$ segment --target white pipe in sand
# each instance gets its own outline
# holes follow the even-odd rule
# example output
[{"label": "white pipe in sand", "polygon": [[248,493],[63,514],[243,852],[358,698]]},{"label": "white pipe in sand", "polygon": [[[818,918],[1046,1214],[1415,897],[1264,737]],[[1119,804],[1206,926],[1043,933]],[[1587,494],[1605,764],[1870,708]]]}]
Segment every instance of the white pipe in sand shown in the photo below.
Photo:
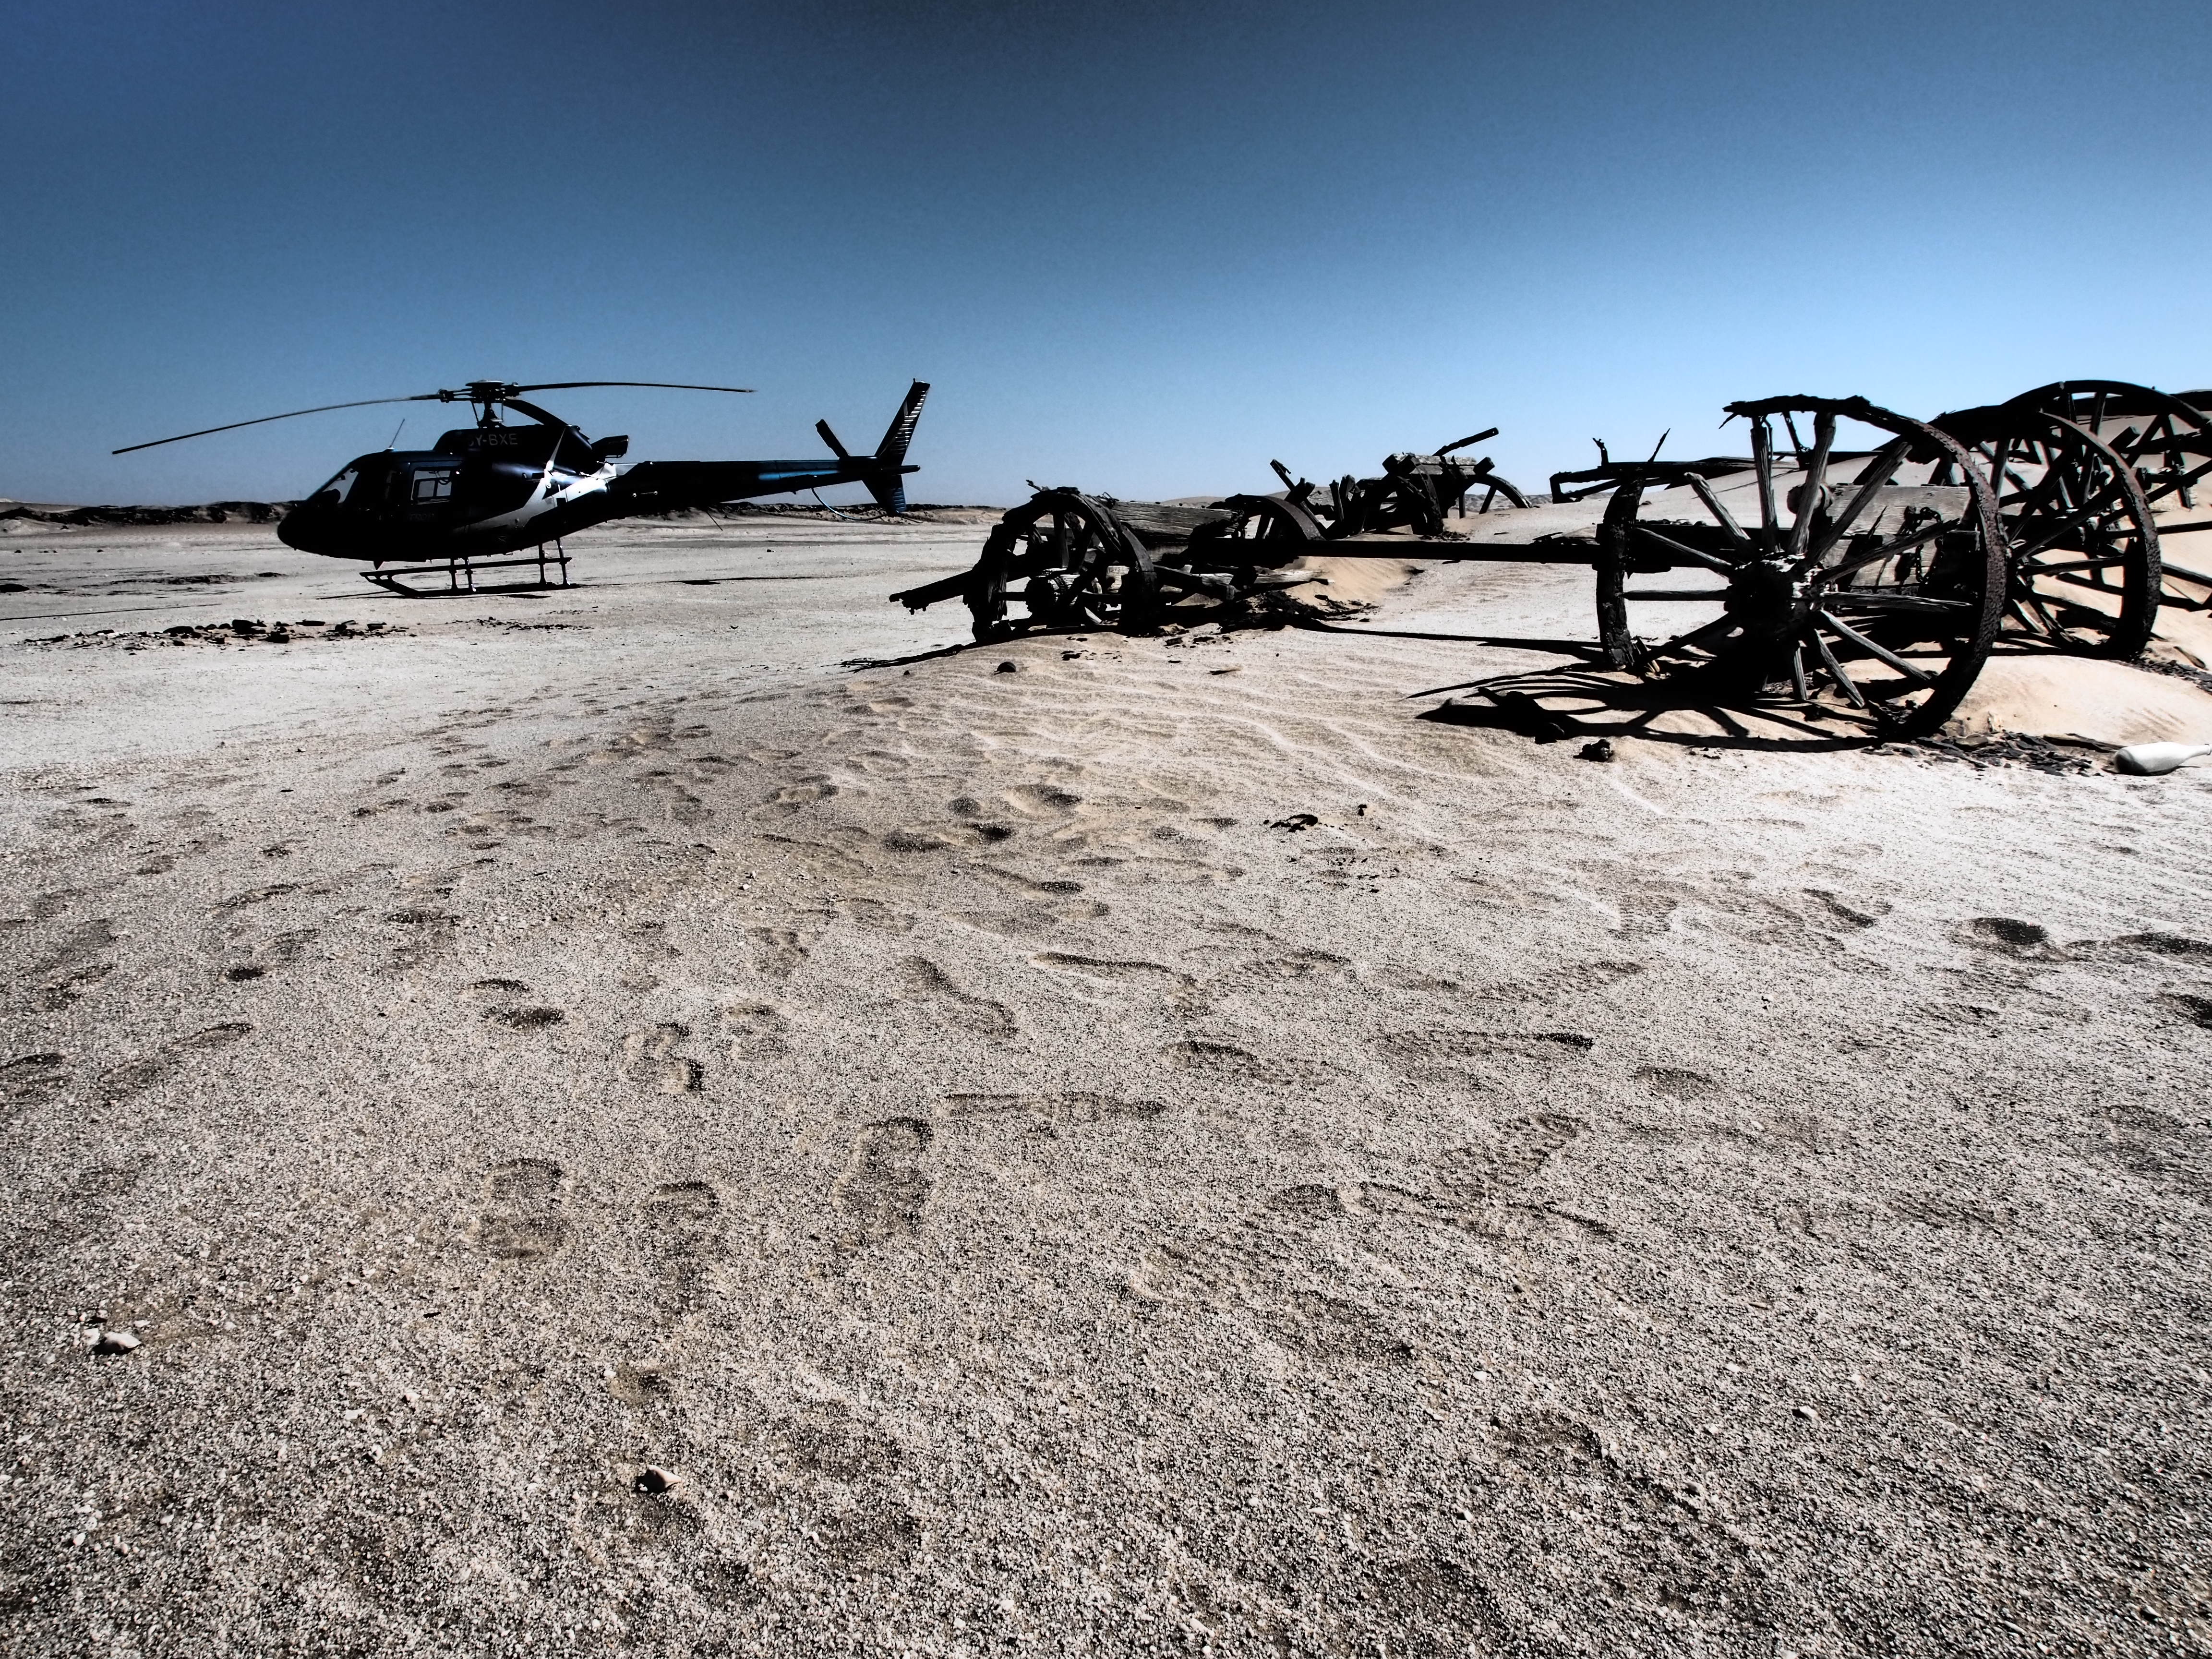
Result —
[{"label": "white pipe in sand", "polygon": [[2141,775],[2154,775],[2170,772],[2191,759],[2212,753],[2212,744],[2190,744],[2169,742],[2160,742],[2131,745],[2119,749],[2113,757],[2118,771]]}]

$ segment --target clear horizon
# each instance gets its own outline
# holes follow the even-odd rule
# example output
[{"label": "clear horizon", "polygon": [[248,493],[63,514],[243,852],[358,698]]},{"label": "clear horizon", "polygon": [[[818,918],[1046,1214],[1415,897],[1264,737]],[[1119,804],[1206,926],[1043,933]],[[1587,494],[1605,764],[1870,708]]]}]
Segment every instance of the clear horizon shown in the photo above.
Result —
[{"label": "clear horizon", "polygon": [[872,445],[911,377],[935,386],[914,446],[916,500],[1011,503],[1031,478],[1141,499],[1272,487],[1271,457],[1317,479],[1496,424],[1485,452],[1525,489],[1595,458],[1589,440],[1683,457],[1728,449],[1720,405],[1772,392],[1856,393],[1923,416],[2069,377],[2134,378],[2178,391],[2212,384],[2203,293],[2208,191],[2192,7],[1840,8],[1164,5],[735,8],[668,3],[616,9],[495,3],[465,11],[401,3],[359,13],[256,5],[17,8],[11,96],[0,118],[15,161],[1,331],[11,368],[0,495],[33,501],[156,503],[297,496],[361,451],[428,442],[452,410],[344,410],[114,458],[113,447],[311,404],[427,391],[472,378],[694,380],[759,386],[757,397],[593,390],[546,399],[594,435],[628,432],[633,459],[814,455],[816,418]]}]

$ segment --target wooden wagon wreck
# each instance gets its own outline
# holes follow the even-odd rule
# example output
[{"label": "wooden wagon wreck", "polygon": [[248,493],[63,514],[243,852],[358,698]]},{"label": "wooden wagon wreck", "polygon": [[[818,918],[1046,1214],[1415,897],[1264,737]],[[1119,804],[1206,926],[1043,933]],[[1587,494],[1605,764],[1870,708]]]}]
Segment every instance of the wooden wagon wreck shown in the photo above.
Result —
[{"label": "wooden wagon wreck", "polygon": [[[1470,541],[1447,523],[1481,489],[1480,512],[1529,500],[1482,462],[1453,458],[1489,432],[1431,453],[1393,455],[1378,477],[1340,479],[1326,497],[1275,464],[1285,489],[1194,506],[1119,501],[1069,488],[1042,489],[995,526],[972,569],[892,597],[915,610],[954,597],[968,604],[979,641],[1040,629],[1146,629],[1195,607],[1268,608],[1270,596],[1311,580],[1315,557],[1580,564],[1593,571],[1599,670],[1686,700],[1747,708],[1835,736],[1927,736],[1952,715],[2002,635],[2014,647],[2132,658],[2148,642],[2166,581],[2155,505],[2185,501],[2212,467],[2212,422],[2186,400],[2117,382],[2069,382],[1923,422],[1857,398],[1775,398],[1728,404],[1750,427],[1750,455],[1686,462],[1620,462],[1552,478],[1554,503],[1603,495],[1602,510],[1563,528],[1556,514],[1530,514],[1528,536]],[[2204,606],[2212,579],[2177,567],[2166,600]],[[2207,523],[2168,523],[2166,534],[2212,529]]]}]

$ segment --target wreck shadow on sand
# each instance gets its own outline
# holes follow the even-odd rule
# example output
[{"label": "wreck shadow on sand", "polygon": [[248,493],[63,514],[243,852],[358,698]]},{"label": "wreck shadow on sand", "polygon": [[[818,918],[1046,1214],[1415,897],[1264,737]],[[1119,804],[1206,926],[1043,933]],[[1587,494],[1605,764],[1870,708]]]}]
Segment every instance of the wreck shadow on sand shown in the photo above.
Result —
[{"label": "wreck shadow on sand", "polygon": [[1574,738],[1639,739],[1684,747],[1811,752],[1868,748],[1901,736],[1867,724],[1841,732],[1806,716],[1802,705],[1789,708],[1725,687],[1708,676],[1685,676],[1660,683],[1593,665],[1518,671],[1411,694],[1417,698],[1452,694],[1450,700],[1418,716],[1425,721],[1512,731],[1543,744]]}]

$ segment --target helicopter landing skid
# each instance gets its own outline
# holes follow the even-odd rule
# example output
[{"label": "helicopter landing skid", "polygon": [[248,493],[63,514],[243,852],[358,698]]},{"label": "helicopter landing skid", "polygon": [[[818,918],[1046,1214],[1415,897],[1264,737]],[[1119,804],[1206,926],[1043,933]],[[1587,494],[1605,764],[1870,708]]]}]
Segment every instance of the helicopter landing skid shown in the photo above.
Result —
[{"label": "helicopter landing skid", "polygon": [[[569,586],[568,570],[569,557],[557,541],[550,555],[542,544],[534,555],[494,560],[477,560],[458,556],[441,563],[361,572],[362,579],[402,597],[440,597],[443,595]],[[538,567],[536,581],[503,582],[490,589],[480,590],[476,580],[477,572],[533,566]],[[408,586],[398,578],[441,575],[447,577],[447,589],[429,591]],[[548,576],[549,565],[556,570],[557,579]]]}]

